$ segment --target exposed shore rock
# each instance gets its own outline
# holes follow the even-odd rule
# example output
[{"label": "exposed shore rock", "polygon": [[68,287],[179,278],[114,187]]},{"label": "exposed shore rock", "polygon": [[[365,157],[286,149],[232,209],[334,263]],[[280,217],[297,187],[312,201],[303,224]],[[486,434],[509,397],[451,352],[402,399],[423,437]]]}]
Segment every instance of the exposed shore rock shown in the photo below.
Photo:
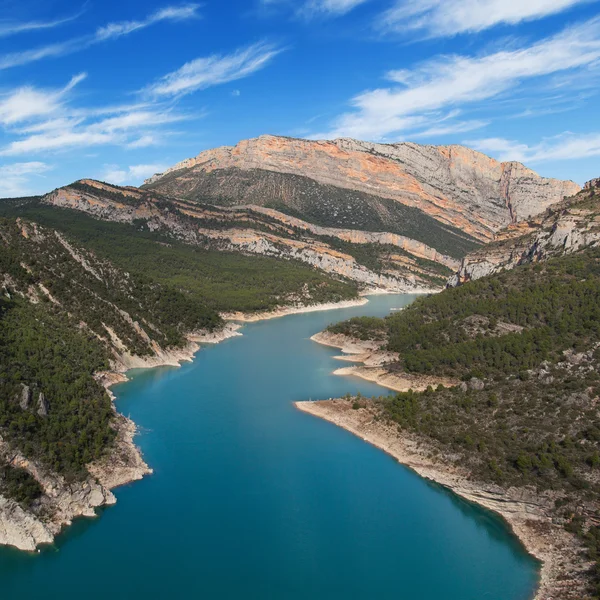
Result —
[{"label": "exposed shore rock", "polygon": [[[43,496],[30,510],[26,510],[13,500],[0,496],[0,545],[12,546],[25,551],[34,551],[40,545],[51,544],[63,528],[70,525],[77,517],[95,517],[97,508],[117,503],[112,489],[141,479],[152,472],[144,460],[134,441],[137,429],[133,421],[115,411],[113,425],[117,433],[115,441],[108,454],[101,459],[88,465],[89,477],[81,482],[67,483],[62,476],[53,473],[38,463],[29,460],[0,438],[0,461],[27,470],[43,488]],[[181,349],[164,350],[157,347],[154,355],[150,357],[138,357],[125,353],[115,359],[113,371],[96,374],[96,378],[107,390],[114,401],[114,396],[109,388],[128,379],[124,373],[131,368],[153,368],[159,366],[178,366],[184,361],[190,361],[199,348],[199,343],[216,343],[238,335],[240,326],[230,322],[220,330],[212,332],[201,331],[190,334],[187,346]],[[49,405],[42,393],[36,404],[47,413]],[[25,385],[22,393],[26,395]]]},{"label": "exposed shore rock", "polygon": [[[41,484],[44,494],[31,510],[26,510],[16,502],[0,495],[0,545],[12,546],[23,551],[34,551],[41,545],[53,543],[57,535],[77,517],[95,517],[97,508],[116,504],[116,499],[111,489],[139,480],[152,473],[152,469],[147,465],[134,441],[137,429],[133,421],[115,411],[114,426],[117,433],[116,440],[109,453],[103,458],[88,465],[90,476],[83,481],[70,484],[61,476],[34,462],[27,459],[0,437],[0,462],[25,469]],[[116,356],[113,362],[113,370],[96,374],[96,378],[106,389],[113,400],[112,386],[127,380],[126,371],[133,368],[154,368],[160,366],[180,366],[182,362],[191,361],[202,344],[214,344],[239,335],[240,323],[226,323],[220,330],[191,332],[188,336],[188,345],[179,349],[163,349],[154,345],[154,355],[147,357],[138,357],[125,352]],[[245,315],[241,313],[234,314],[235,320],[249,322],[279,317],[290,314],[362,305],[369,301],[365,297],[352,301],[304,306],[283,307],[275,311]],[[31,391],[24,385],[22,393],[18,400],[22,400],[23,395],[30,399]]]},{"label": "exposed shore rock", "polygon": [[436,387],[441,384],[447,387],[457,385],[457,381],[449,378],[410,374],[392,371],[386,366],[398,360],[398,354],[382,349],[382,344],[386,341],[358,340],[349,336],[323,331],[312,336],[310,339],[320,344],[341,349],[344,355],[334,357],[343,361],[362,363],[353,366],[339,368],[332,373],[341,376],[354,376],[397,392],[414,391],[423,391],[430,387]]},{"label": "exposed shore rock", "polygon": [[397,426],[380,419],[378,408],[368,400],[363,408],[353,409],[352,401],[338,399],[316,402],[296,402],[296,407],[302,411],[328,421],[345,429],[386,452],[421,476],[443,486],[462,497],[497,513],[505,519],[529,553],[541,561],[540,583],[535,600],[580,600],[586,595],[587,573],[591,565],[582,560],[581,554],[583,549],[578,539],[553,521],[554,498],[551,492],[541,493],[529,488],[502,488],[498,486],[471,480],[468,473],[435,453],[424,440],[405,432],[399,433]]}]

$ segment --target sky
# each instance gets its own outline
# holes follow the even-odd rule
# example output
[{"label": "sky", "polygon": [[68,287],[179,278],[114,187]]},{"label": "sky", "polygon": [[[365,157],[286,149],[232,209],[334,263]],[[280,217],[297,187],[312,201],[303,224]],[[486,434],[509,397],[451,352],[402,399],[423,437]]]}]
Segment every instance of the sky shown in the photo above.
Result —
[{"label": "sky", "polygon": [[138,185],[149,176],[206,149],[265,134],[321,139],[348,137],[386,143],[463,144],[503,161],[518,160],[545,176],[574,180],[580,184],[600,174],[600,0],[259,0],[206,0],[194,4],[159,0],[0,0],[0,198],[44,193],[81,178],[93,178],[124,185]]}]

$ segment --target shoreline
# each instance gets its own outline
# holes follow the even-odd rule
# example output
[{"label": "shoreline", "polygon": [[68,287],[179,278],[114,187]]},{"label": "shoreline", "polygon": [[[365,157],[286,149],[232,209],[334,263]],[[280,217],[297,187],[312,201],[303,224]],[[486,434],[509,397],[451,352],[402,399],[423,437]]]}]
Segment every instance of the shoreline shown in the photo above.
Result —
[{"label": "shoreline", "polygon": [[298,305],[286,306],[267,311],[248,312],[234,311],[221,313],[220,315],[225,321],[229,321],[245,323],[250,323],[282,317],[290,315],[317,312],[331,310],[361,306],[368,303],[368,299],[364,296],[356,299],[337,302],[323,303],[311,305]]},{"label": "shoreline", "polygon": [[419,375],[396,374],[388,371],[385,365],[398,359],[398,354],[380,349],[384,341],[368,341],[358,340],[342,334],[336,334],[325,331],[313,335],[310,339],[321,345],[340,349],[345,354],[333,357],[338,360],[348,362],[363,363],[336,369],[332,374],[338,376],[350,376],[359,378],[396,392],[405,392],[411,389],[415,391],[425,391],[429,386],[436,387],[440,384],[450,387],[460,384],[458,381],[448,378]]},{"label": "shoreline", "polygon": [[553,600],[585,597],[585,565],[580,556],[582,545],[551,518],[553,500],[527,488],[502,488],[498,486],[470,480],[467,473],[454,465],[431,459],[434,449],[415,436],[407,433],[400,437],[397,428],[373,418],[378,413],[370,411],[371,405],[354,410],[350,402],[343,399],[332,400],[295,402],[294,406],[300,411],[322,419],[342,428],[383,451],[421,477],[442,486],[466,500],[490,510],[503,518],[526,551],[540,563],[539,580],[535,595],[532,600]]},{"label": "shoreline", "polygon": [[[187,344],[181,348],[162,349],[156,344],[153,356],[141,357],[124,352],[115,356],[111,370],[94,374],[95,379],[105,388],[111,400],[115,417],[114,426],[117,432],[115,444],[104,457],[88,465],[89,477],[76,484],[68,485],[62,477],[27,459],[19,453],[12,452],[10,463],[26,468],[41,483],[44,490],[44,510],[40,513],[25,510],[13,500],[0,496],[0,546],[5,546],[28,552],[36,552],[40,546],[53,544],[56,537],[78,517],[97,517],[96,508],[115,504],[117,500],[112,491],[118,487],[140,480],[153,472],[152,468],[146,463],[139,448],[134,442],[139,430],[135,423],[116,409],[113,386],[128,381],[127,372],[132,369],[150,369],[165,366],[179,367],[185,362],[192,362],[202,344],[215,344],[240,335],[241,324],[281,317],[288,315],[364,305],[368,302],[368,298],[361,297],[354,300],[305,306],[299,305],[251,314],[235,313],[237,322],[226,322],[222,328],[215,332],[200,331],[187,334]],[[0,453],[7,454],[8,446],[0,436]]]}]

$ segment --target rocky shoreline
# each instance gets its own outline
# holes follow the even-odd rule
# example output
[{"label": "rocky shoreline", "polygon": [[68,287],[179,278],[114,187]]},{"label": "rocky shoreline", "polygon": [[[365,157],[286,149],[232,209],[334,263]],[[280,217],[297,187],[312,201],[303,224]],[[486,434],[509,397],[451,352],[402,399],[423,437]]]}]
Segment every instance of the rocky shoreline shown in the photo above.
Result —
[{"label": "rocky shoreline", "polygon": [[371,401],[367,401],[362,408],[354,409],[352,400],[334,399],[324,401],[298,402],[294,405],[301,411],[323,419],[343,428],[387,453],[422,477],[441,485],[467,500],[484,507],[502,516],[528,552],[541,562],[539,586],[534,600],[580,600],[586,596],[587,572],[591,565],[583,560],[581,542],[553,520],[554,500],[552,493],[540,493],[532,488],[503,488],[499,486],[471,480],[467,472],[436,454],[436,449],[414,435],[404,432],[400,435],[397,427],[378,418],[380,412]]},{"label": "rocky shoreline", "polygon": [[[585,597],[589,571],[591,564],[582,559],[583,548],[581,542],[556,522],[555,501],[558,497],[551,492],[539,492],[533,488],[503,488],[497,485],[472,480],[468,471],[463,470],[450,460],[444,458],[443,451],[417,436],[405,431],[400,434],[396,425],[390,423],[380,417],[380,410],[372,400],[361,400],[362,408],[354,409],[352,400],[333,399],[315,402],[296,402],[296,407],[300,410],[338,425],[386,452],[421,476],[445,487],[469,501],[482,506],[502,516],[528,552],[541,562],[540,581],[535,600],[580,600]],[[344,354],[334,358],[360,364],[335,370],[333,374],[356,376],[399,392],[424,390],[429,386],[435,387],[440,383],[447,387],[461,384],[453,380],[390,372],[386,365],[398,359],[397,354],[381,350],[385,340],[361,340],[323,330],[310,338],[320,344],[341,349]]]},{"label": "rocky shoreline", "polygon": [[[69,484],[60,476],[27,459],[20,453],[14,450],[0,437],[0,461],[26,469],[41,485],[45,493],[34,511],[24,510],[18,503],[0,495],[0,546],[10,546],[25,551],[34,552],[41,545],[53,543],[57,535],[77,517],[95,517],[97,508],[115,504],[117,500],[111,490],[141,479],[152,472],[151,468],[147,465],[134,441],[137,430],[135,423],[117,412],[113,404],[115,415],[114,426],[117,433],[115,444],[108,455],[88,466],[90,476],[81,482]],[[190,362],[203,344],[215,344],[240,335],[241,323],[282,317],[286,315],[363,305],[369,300],[362,297],[355,300],[306,306],[300,305],[255,313],[232,313],[223,316],[229,321],[218,331],[197,331],[187,335],[187,344],[181,348],[164,349],[156,345],[152,356],[141,357],[125,352],[115,355],[111,371],[97,373],[95,377],[105,388],[114,402],[115,397],[110,388],[127,380],[126,372],[131,369],[146,369],[164,366],[180,366],[182,362]]]},{"label": "rocky shoreline", "polygon": [[[69,484],[62,477],[27,459],[19,452],[14,450],[0,436],[0,459],[7,463],[25,469],[41,484],[44,494],[34,512],[25,510],[15,501],[0,496],[0,545],[11,546],[20,550],[34,552],[40,545],[53,543],[56,536],[77,517],[94,517],[98,507],[116,504],[116,499],[111,490],[138,480],[152,473],[152,469],[147,465],[134,441],[137,430],[136,423],[117,412],[113,404],[115,414],[114,425],[117,435],[110,453],[99,460],[88,465],[89,477],[81,482]],[[240,325],[229,323],[217,332],[195,332],[189,335],[187,345],[180,349],[162,349],[156,346],[154,355],[150,357],[139,357],[124,353],[114,359],[113,370],[96,374],[96,378],[106,389],[113,401],[115,397],[110,388],[127,380],[126,371],[135,368],[154,368],[160,366],[180,366],[182,362],[191,361],[202,343],[218,343],[226,339],[240,335]]]},{"label": "rocky shoreline", "polygon": [[435,387],[440,384],[448,387],[456,385],[460,382],[448,378],[434,377],[390,372],[385,366],[398,359],[398,354],[380,349],[384,341],[358,340],[342,334],[335,334],[327,331],[323,331],[312,336],[310,339],[320,344],[341,349],[343,354],[334,358],[343,361],[361,363],[352,366],[339,368],[334,371],[333,375],[357,377],[397,392],[404,392],[409,390],[420,391],[426,390],[430,386]]}]

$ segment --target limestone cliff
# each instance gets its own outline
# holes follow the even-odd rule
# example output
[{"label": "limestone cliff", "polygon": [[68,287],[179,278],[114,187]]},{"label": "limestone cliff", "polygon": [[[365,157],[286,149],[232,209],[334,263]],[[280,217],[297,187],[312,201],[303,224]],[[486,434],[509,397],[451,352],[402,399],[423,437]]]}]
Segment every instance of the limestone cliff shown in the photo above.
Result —
[{"label": "limestone cliff", "polygon": [[[439,222],[483,241],[492,239],[494,232],[507,225],[541,213],[550,205],[577,192],[580,186],[572,182],[543,178],[521,164],[514,162],[502,163],[480,153],[459,145],[443,146],[418,145],[413,143],[379,144],[348,139],[328,141],[313,141],[272,136],[263,136],[241,142],[234,147],[223,147],[203,152],[147,180],[144,184],[149,188],[189,199],[204,199],[211,197],[223,203],[235,204],[251,202],[264,204],[279,203],[307,215],[305,182],[287,177],[277,180],[270,178],[270,173],[305,177],[322,185],[344,190],[337,207],[339,222],[350,227],[357,214],[343,214],[344,202],[355,193],[367,194],[384,220],[394,221],[389,208],[381,199],[393,200],[398,205],[415,209]],[[329,199],[324,195],[323,204]]]},{"label": "limestone cliff", "polygon": [[523,264],[545,260],[554,257],[572,253],[600,243],[600,178],[587,183],[581,192],[550,207],[541,215],[528,221],[512,225],[497,233],[497,241],[482,247],[464,258],[458,271],[449,281],[449,285],[454,286]]}]

